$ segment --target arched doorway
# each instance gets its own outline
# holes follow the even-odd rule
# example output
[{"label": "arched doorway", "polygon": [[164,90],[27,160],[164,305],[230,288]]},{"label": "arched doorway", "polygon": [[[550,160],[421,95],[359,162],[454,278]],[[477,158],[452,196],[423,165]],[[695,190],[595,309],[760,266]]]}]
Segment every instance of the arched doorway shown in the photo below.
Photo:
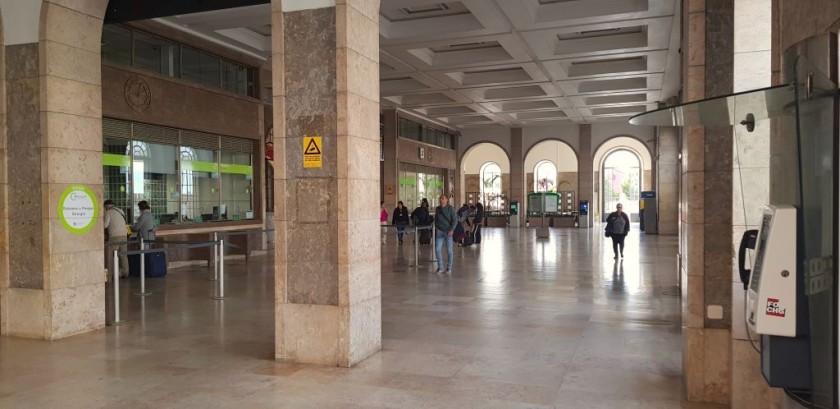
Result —
[{"label": "arched doorway", "polygon": [[578,161],[576,152],[566,143],[559,140],[547,140],[536,144],[526,154],[524,163],[525,177],[525,183],[528,193],[537,192],[545,192],[556,193],[560,195],[558,213],[569,215],[576,211],[576,206],[578,198]]},{"label": "arched doorway", "polygon": [[469,148],[465,153],[461,161],[460,178],[462,188],[458,195],[456,207],[464,203],[474,204],[480,201],[485,204],[487,212],[504,211],[510,191],[510,161],[506,152],[498,145],[491,143],[480,143]]},{"label": "arched doorway", "polygon": [[652,171],[653,159],[647,146],[636,138],[625,136],[617,136],[607,140],[600,145],[593,156],[593,180],[595,184],[595,190],[591,207],[595,220],[603,221],[611,212],[615,211],[615,206],[619,201],[624,205],[624,209],[630,216],[632,221],[637,222],[639,218],[639,197],[641,191],[649,190],[652,186]]},{"label": "arched doorway", "polygon": [[639,201],[641,189],[642,177],[641,168],[642,170],[641,160],[637,154],[627,149],[620,148],[611,152],[605,157],[601,169],[602,202],[601,207],[603,214],[608,214],[613,211],[618,203],[622,203],[625,211],[633,217],[639,214]]}]

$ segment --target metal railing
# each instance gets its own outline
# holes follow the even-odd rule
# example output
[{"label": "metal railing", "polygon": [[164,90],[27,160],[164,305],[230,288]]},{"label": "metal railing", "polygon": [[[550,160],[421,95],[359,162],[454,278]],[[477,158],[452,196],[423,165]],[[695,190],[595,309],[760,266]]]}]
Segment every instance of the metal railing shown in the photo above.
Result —
[{"label": "metal railing", "polygon": [[[145,264],[146,254],[165,253],[200,248],[213,248],[214,256],[218,257],[214,270],[218,278],[218,283],[215,287],[214,294],[209,297],[214,300],[223,300],[229,298],[225,294],[225,240],[221,239],[207,242],[191,241],[162,241],[156,242],[167,247],[157,248],[146,248],[148,243],[157,243],[153,241],[146,241],[142,239],[135,241],[131,240],[123,242],[109,242],[108,247],[130,244],[139,243],[141,249],[125,251],[113,250],[112,270],[113,288],[113,321],[106,323],[111,326],[124,324],[126,322],[120,319],[119,262],[120,256],[140,255],[140,291],[133,294],[145,298],[153,293],[146,291],[146,268]],[[177,244],[177,246],[166,246],[170,244]]]}]

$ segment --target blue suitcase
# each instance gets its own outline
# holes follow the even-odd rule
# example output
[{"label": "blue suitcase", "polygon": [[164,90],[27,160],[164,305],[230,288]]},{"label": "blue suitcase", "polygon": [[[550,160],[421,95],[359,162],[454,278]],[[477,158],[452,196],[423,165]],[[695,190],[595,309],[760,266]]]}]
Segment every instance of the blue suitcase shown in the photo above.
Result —
[{"label": "blue suitcase", "polygon": [[[167,263],[166,254],[163,252],[152,253],[144,254],[145,258],[145,273],[146,277],[164,277],[167,273]],[[128,255],[129,267],[129,275],[132,277],[140,277],[140,254]]]}]

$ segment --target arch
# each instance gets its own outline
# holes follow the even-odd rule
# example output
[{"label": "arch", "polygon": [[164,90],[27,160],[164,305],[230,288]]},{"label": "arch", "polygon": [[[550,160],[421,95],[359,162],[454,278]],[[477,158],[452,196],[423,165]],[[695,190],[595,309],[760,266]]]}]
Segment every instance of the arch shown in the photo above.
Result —
[{"label": "arch", "polygon": [[572,151],[577,161],[580,158],[579,153],[570,143],[562,139],[558,138],[550,137],[546,137],[548,138],[543,138],[537,141],[530,146],[525,152],[523,158],[527,158],[530,153],[538,146],[546,142],[556,141],[561,143],[566,146]]},{"label": "arch", "polygon": [[[650,190],[652,184],[653,160],[650,150],[646,144],[639,138],[631,135],[617,135],[603,141],[593,152],[593,181],[596,188],[594,194],[592,208],[595,220],[602,220],[608,214],[604,198],[604,183],[603,168],[606,158],[611,154],[619,150],[625,150],[634,154],[640,163],[639,191]],[[639,202],[637,202],[630,207],[637,207]]]},{"label": "arch", "polygon": [[474,149],[480,145],[488,144],[493,145],[498,148],[503,152],[504,152],[506,156],[509,163],[511,162],[511,158],[510,154],[504,147],[497,143],[492,141],[486,140],[478,141],[471,144],[464,150],[462,155],[459,157],[459,161],[461,161],[469,155]]},{"label": "arch", "polygon": [[[563,213],[570,213],[576,211],[575,207],[577,202],[579,182],[579,155],[568,142],[557,138],[545,138],[530,147],[523,160],[523,183],[526,193],[541,191],[557,192],[564,197],[560,210]],[[549,162],[553,171],[553,177],[546,175],[538,175],[541,165],[544,169]]]},{"label": "arch", "polygon": [[508,154],[500,144],[489,142],[478,142],[471,145],[465,152],[459,162],[458,176],[461,188],[458,193],[459,203],[474,202],[487,199],[484,194],[483,179],[483,173],[489,164],[493,163],[499,167],[500,175],[499,179],[501,192],[497,193],[501,196],[492,203],[502,206],[507,197],[510,184],[509,177],[512,163]]}]

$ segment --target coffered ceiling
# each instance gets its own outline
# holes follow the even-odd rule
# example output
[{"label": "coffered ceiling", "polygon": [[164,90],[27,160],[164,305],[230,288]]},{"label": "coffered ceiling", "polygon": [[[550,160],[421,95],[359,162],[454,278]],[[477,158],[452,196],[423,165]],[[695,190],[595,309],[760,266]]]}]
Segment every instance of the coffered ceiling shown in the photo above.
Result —
[{"label": "coffered ceiling", "polygon": [[[676,95],[679,85],[679,22],[676,0],[381,0],[380,25],[380,69],[382,106],[401,109],[456,128],[542,125],[626,120],[628,116],[655,108],[657,102]],[[269,5],[255,6],[164,18],[162,22],[212,38],[251,53],[268,57],[270,53]]]}]

